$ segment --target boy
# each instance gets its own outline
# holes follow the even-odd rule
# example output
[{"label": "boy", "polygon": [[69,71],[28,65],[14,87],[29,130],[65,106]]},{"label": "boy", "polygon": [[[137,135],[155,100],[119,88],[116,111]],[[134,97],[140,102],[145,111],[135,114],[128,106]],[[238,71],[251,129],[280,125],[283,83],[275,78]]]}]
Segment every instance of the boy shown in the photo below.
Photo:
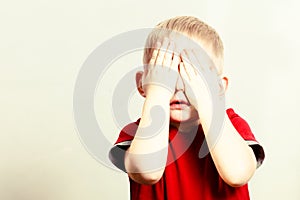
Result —
[{"label": "boy", "polygon": [[[180,33],[194,39],[208,54],[215,68],[203,69],[203,56],[197,47],[190,48],[185,42],[180,42],[176,36],[168,34],[160,34],[159,31],[154,31],[149,35],[144,53],[144,61],[146,65],[143,72],[137,72],[136,77],[137,89],[145,99],[141,118],[137,122],[129,124],[122,130],[116,143],[110,153],[110,159],[119,168],[127,172],[130,180],[130,187],[131,199],[137,200],[154,199],[188,200],[193,199],[203,199],[207,200],[224,199],[228,200],[249,199],[247,183],[263,160],[264,154],[262,147],[257,143],[247,123],[231,109],[224,110],[224,122],[217,141],[214,140],[209,132],[212,121],[212,104],[209,93],[200,73],[209,70],[216,73],[222,80],[221,90],[227,90],[228,78],[222,75],[223,61],[223,47],[222,42],[215,30],[196,18],[184,16],[170,19],[158,24],[156,28]],[[200,147],[204,141],[208,144],[209,154],[203,157],[199,156]],[[221,96],[225,94],[221,92]]]}]

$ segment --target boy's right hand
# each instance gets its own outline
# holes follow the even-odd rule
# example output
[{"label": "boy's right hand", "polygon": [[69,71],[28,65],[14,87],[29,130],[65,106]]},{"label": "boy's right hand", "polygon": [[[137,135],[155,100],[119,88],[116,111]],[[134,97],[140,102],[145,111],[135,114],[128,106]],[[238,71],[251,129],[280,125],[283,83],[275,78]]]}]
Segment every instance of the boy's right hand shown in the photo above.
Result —
[{"label": "boy's right hand", "polygon": [[166,96],[171,99],[175,91],[176,82],[179,74],[178,71],[178,66],[180,62],[180,57],[176,51],[174,42],[169,40],[168,38],[165,38],[162,44],[157,41],[156,47],[153,52],[152,57],[144,72],[142,81],[143,87],[146,97],[151,93],[156,93],[168,95]]}]

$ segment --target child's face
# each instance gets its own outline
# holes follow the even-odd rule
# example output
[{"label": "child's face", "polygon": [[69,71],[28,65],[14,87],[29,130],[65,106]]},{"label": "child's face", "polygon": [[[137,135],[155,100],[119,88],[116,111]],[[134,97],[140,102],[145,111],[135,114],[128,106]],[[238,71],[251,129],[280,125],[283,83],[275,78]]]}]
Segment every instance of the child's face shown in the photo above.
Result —
[{"label": "child's face", "polygon": [[[184,83],[180,73],[179,72],[178,77],[176,84],[176,87],[173,95],[171,99],[170,100],[170,123],[178,127],[181,124],[185,124],[189,126],[192,124],[195,125],[199,125],[200,121],[199,118],[198,113],[195,107],[190,103],[186,94]],[[146,97],[142,87],[142,78],[143,72],[138,72],[136,78],[138,89],[140,93],[142,96]],[[208,46],[203,42],[199,40],[198,43],[203,45],[202,46],[206,52],[211,53],[211,49],[210,46]],[[183,47],[185,47],[186,43],[180,41],[175,44],[180,47],[180,43],[184,46],[178,49],[184,49]],[[225,89],[227,86],[227,77],[223,77],[226,78],[226,82]]]}]

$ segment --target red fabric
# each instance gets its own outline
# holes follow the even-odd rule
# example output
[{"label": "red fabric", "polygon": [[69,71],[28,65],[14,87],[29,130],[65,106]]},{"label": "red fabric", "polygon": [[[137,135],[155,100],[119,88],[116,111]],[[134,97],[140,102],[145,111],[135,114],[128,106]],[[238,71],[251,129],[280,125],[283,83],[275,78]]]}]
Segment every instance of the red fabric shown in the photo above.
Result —
[{"label": "red fabric", "polygon": [[[180,134],[175,127],[170,126],[170,137],[168,160],[163,176],[159,182],[153,185],[142,185],[137,183],[130,179],[130,191],[132,200],[191,200],[217,200],[221,199],[228,200],[245,200],[249,199],[248,185],[240,187],[234,188],[226,184],[219,175],[216,169],[210,154],[206,155],[203,159],[198,157],[199,151],[204,139],[204,135],[201,126],[199,126],[198,132],[194,134]],[[256,141],[254,136],[247,122],[237,115],[232,109],[228,109],[227,113],[234,126],[243,138],[246,140]],[[139,121],[129,124],[122,130],[116,143],[132,140],[137,129]]]},{"label": "red fabric", "polygon": [[232,108],[226,110],[228,116],[236,130],[237,130],[244,139],[244,140],[253,141],[257,142],[247,122],[237,114],[236,114]]}]

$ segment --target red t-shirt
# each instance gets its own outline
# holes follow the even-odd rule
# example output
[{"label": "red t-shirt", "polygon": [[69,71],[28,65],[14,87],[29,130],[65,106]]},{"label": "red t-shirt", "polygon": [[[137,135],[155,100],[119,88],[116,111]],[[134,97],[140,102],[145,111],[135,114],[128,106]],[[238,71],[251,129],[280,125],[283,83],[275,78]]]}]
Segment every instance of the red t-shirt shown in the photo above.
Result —
[{"label": "red t-shirt", "polygon": [[[161,179],[155,185],[142,185],[130,179],[130,192],[132,200],[205,200],[217,200],[221,199],[228,200],[245,200],[249,199],[248,184],[240,187],[232,187],[225,183],[219,175],[210,154],[202,158],[199,157],[200,148],[205,138],[200,125],[196,134],[180,134],[175,127],[170,126],[169,143],[167,166]],[[130,145],[138,126],[139,121],[127,125],[121,132],[117,141],[110,154],[111,161],[121,169],[125,170],[124,165],[124,152]],[[254,151],[259,166],[262,162],[264,158],[264,153],[262,148],[257,142],[247,122],[235,113],[232,109],[228,109],[227,113],[233,125],[243,138],[247,141]]]}]

